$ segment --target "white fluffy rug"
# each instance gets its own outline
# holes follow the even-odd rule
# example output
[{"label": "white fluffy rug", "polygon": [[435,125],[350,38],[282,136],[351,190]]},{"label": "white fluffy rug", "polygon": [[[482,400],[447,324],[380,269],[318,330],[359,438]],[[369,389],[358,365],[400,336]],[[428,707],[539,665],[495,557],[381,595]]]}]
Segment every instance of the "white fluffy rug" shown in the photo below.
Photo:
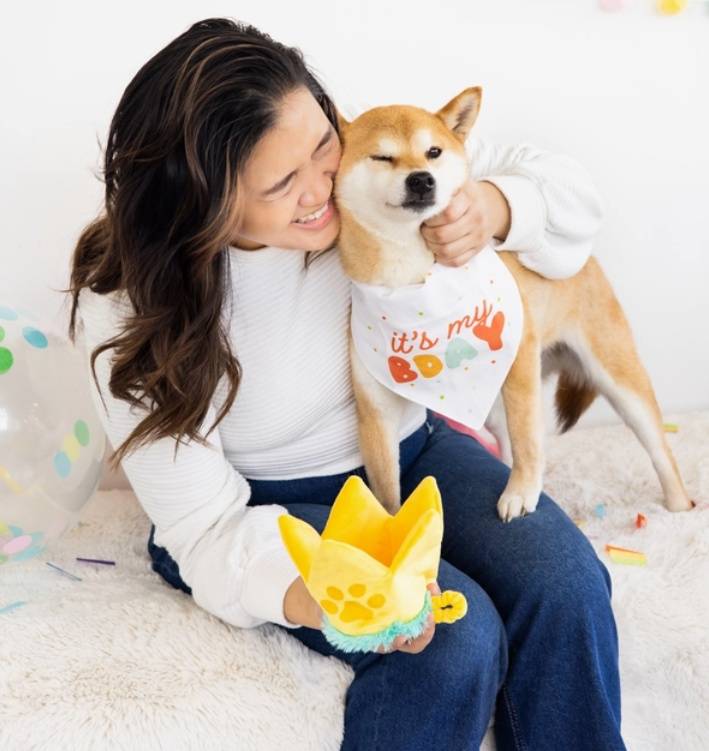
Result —
[{"label": "white fluffy rug", "polygon": [[[0,748],[6,751],[45,749],[215,749],[313,751],[338,749],[342,730],[343,701],[352,673],[344,663],[312,652],[272,623],[246,631],[229,626],[196,607],[187,595],[172,589],[151,571],[146,550],[149,522],[129,490],[99,491],[88,505],[79,526],[59,541],[49,560],[84,578],[79,583],[52,570],[40,559],[0,568],[0,607],[21,599],[28,604],[0,615]],[[709,412],[664,416],[679,425],[679,433],[669,435],[691,495],[700,505],[690,513],[670,514],[660,505],[660,487],[647,457],[625,426],[580,429],[549,438],[546,489],[575,518],[587,519],[584,529],[613,574],[614,604],[620,636],[624,736],[631,751],[704,751],[709,740]],[[605,542],[645,551],[648,561],[646,568],[611,564],[604,551]],[[116,567],[75,562],[75,556],[115,559]],[[647,517],[647,527],[636,531],[633,520],[639,511]],[[600,503],[606,504],[607,516],[598,519],[592,510]],[[495,748],[489,732],[482,748]]]}]

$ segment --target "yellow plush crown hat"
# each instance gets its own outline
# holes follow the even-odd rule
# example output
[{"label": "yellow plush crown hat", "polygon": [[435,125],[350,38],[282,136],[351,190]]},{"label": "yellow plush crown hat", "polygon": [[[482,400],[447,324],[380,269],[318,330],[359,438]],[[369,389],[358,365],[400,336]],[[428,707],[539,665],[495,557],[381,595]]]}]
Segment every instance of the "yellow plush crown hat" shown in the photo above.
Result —
[{"label": "yellow plush crown hat", "polygon": [[435,621],[451,623],[466,614],[467,604],[462,593],[449,591],[432,597],[425,586],[437,578],[443,529],[443,513],[439,489],[433,476],[425,477],[393,517],[383,507],[358,475],[350,475],[344,483],[334,502],[322,536],[307,522],[285,513],[279,517],[279,527],[284,543],[308,590],[324,611],[323,632],[330,642],[346,651],[372,651],[379,646],[389,646],[397,636],[415,637],[425,629],[428,613],[433,609]]}]

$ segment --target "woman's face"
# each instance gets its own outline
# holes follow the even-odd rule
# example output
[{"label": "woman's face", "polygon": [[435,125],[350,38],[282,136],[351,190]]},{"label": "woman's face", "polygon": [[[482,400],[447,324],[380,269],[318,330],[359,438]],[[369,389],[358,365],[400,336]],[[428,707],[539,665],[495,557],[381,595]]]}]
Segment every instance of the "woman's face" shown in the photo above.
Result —
[{"label": "woman's face", "polygon": [[[336,131],[308,89],[300,88],[284,98],[277,122],[258,142],[242,172],[239,189],[244,200],[243,221],[239,231],[232,240],[232,246],[253,251],[265,246],[314,251],[333,247],[339,231],[339,217],[332,200],[333,181],[341,158],[341,146]],[[298,222],[312,213],[320,214],[324,207],[325,214],[313,222]]]}]

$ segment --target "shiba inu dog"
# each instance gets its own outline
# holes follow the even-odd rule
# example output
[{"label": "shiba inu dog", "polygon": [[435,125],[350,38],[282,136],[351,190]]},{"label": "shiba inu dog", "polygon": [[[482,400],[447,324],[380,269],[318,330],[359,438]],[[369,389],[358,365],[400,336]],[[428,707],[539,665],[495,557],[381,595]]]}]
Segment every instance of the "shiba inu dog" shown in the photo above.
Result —
[{"label": "shiba inu dog", "polygon": [[499,442],[502,459],[512,466],[509,479],[496,508],[504,522],[535,510],[542,489],[544,460],[543,454],[542,381],[550,373],[559,373],[555,396],[556,413],[562,433],[572,427],[599,394],[604,395],[647,450],[662,485],[666,507],[674,512],[692,507],[664,433],[661,415],[650,380],[638,357],[628,322],[597,260],[593,256],[575,276],[561,280],[544,278],[520,264],[514,252],[484,248],[464,268],[437,265],[420,232],[420,223],[444,210],[470,174],[464,144],[480,110],[481,87],[466,88],[436,113],[405,105],[375,107],[348,123],[338,112],[343,151],[333,193],[342,219],[338,244],[343,269],[353,282],[352,326],[350,332],[351,371],[358,415],[360,447],[371,490],[392,514],[400,507],[398,426],[403,399],[418,401],[473,427],[482,420]]}]

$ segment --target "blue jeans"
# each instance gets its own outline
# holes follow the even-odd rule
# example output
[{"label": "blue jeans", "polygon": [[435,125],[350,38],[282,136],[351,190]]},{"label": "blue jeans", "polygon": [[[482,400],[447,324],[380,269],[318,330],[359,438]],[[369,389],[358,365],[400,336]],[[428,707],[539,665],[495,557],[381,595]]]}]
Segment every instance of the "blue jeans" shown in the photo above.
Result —
[{"label": "blue jeans", "polygon": [[[438,580],[441,590],[452,589],[465,593],[469,607],[467,616],[453,624],[438,624],[432,642],[420,653],[343,653],[331,646],[319,630],[303,627],[287,632],[313,650],[348,662],[355,675],[346,695],[343,749],[347,751],[421,751],[435,746],[458,751],[478,750],[494,709],[497,751],[616,751],[625,748],[620,731],[621,722],[617,632],[610,601],[610,575],[584,534],[550,497],[542,493],[536,512],[506,524],[497,517],[496,505],[510,471],[473,438],[451,428],[430,410],[424,425],[401,443],[400,464],[403,502],[425,476],[434,475],[441,492],[445,524]],[[367,481],[363,467],[342,474],[283,481],[248,480],[252,491],[249,505],[279,503],[322,533],[333,501],[348,475],[357,474]],[[154,545],[152,529],[148,547],[155,570],[172,585],[190,593],[168,551]]]}]

